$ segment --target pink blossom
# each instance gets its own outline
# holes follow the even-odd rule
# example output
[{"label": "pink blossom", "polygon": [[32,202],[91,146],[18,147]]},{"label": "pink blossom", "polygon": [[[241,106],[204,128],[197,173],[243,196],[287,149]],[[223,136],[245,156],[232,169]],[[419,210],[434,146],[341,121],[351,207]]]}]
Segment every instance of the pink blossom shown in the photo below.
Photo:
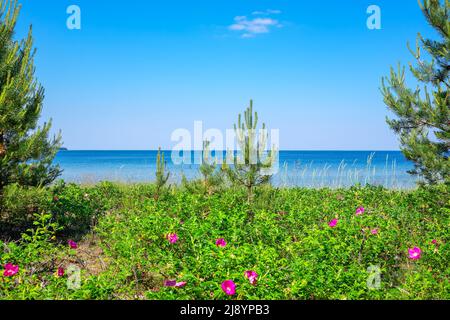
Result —
[{"label": "pink blossom", "polygon": [[177,282],[175,285],[175,287],[183,287],[188,283],[184,281],[180,282]]},{"label": "pink blossom", "polygon": [[431,243],[433,244],[437,244],[437,240],[435,239],[433,239]]},{"label": "pink blossom", "polygon": [[358,215],[362,215],[365,211],[365,208],[361,206],[356,209],[356,213],[355,213],[358,217]]},{"label": "pink blossom", "polygon": [[10,263],[8,263],[4,265],[4,270],[3,275],[6,277],[11,277],[18,273],[19,269],[19,267],[18,265],[14,265]]},{"label": "pink blossom", "polygon": [[186,285],[188,283],[186,282],[178,282],[175,280],[165,280],[164,282],[164,286],[169,287],[182,287]]},{"label": "pink blossom", "polygon": [[247,279],[248,277],[248,279],[252,285],[256,285],[258,275],[255,271],[249,270],[247,272],[246,270],[244,274]]},{"label": "pink blossom", "polygon": [[167,235],[167,238],[171,244],[173,244],[177,242],[178,240],[178,235],[174,233],[171,233]]},{"label": "pink blossom", "polygon": [[334,219],[330,221],[328,225],[332,228],[333,228],[337,225],[338,221],[338,219]]},{"label": "pink blossom", "polygon": [[218,239],[217,239],[215,244],[217,245],[215,246],[221,247],[225,247],[227,244],[225,240],[226,239],[220,238]]},{"label": "pink blossom", "polygon": [[235,283],[231,280],[227,280],[223,282],[222,281],[221,287],[225,294],[230,295],[234,295],[236,292],[236,287]]},{"label": "pink blossom", "polygon": [[417,247],[415,247],[411,249],[408,249],[409,257],[410,259],[415,260],[416,260],[420,259],[421,255],[421,249]]},{"label": "pink blossom", "polygon": [[59,267],[57,271],[57,276],[59,277],[63,277],[65,273],[64,269],[61,267]]},{"label": "pink blossom", "polygon": [[75,249],[78,247],[77,243],[75,241],[71,240],[69,240],[68,243],[70,247],[70,248]]},{"label": "pink blossom", "polygon": [[371,230],[371,234],[376,235],[378,234],[378,228],[373,229]]},{"label": "pink blossom", "polygon": [[176,280],[165,280],[164,282],[164,286],[171,287],[175,286],[176,284]]}]

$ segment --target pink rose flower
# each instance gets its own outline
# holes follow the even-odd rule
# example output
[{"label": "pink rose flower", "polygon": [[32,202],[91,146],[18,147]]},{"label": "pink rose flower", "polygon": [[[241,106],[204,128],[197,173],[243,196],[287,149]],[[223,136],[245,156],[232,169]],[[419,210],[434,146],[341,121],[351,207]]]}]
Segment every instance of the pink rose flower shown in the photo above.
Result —
[{"label": "pink rose flower", "polygon": [[437,244],[437,240],[435,239],[433,239],[431,243],[433,244]]},{"label": "pink rose flower", "polygon": [[236,292],[236,287],[235,283],[231,280],[227,280],[223,282],[222,281],[221,287],[225,294],[230,295],[234,295]]},{"label": "pink rose flower", "polygon": [[184,281],[180,282],[177,282],[175,285],[175,287],[183,287],[188,283]]},{"label": "pink rose flower", "polygon": [[11,277],[17,274],[19,270],[19,266],[18,265],[14,265],[10,263],[8,263],[4,265],[4,270],[3,275],[6,277]]},{"label": "pink rose flower", "polygon": [[59,277],[63,277],[65,273],[64,269],[61,267],[59,267],[57,271],[57,276]]},{"label": "pink rose flower", "polygon": [[226,239],[220,238],[218,239],[217,239],[215,243],[217,245],[215,246],[221,247],[225,247],[227,244],[225,240]]},{"label": "pink rose flower", "polygon": [[256,285],[258,275],[255,271],[249,270],[247,271],[245,271],[244,275],[249,281],[252,285]]},{"label": "pink rose flower", "polygon": [[378,233],[378,228],[374,228],[376,229],[372,229],[371,232],[372,235],[377,235]]},{"label": "pink rose flower", "polygon": [[338,221],[338,219],[334,219],[330,221],[328,225],[332,228],[333,228],[337,225]]},{"label": "pink rose flower", "polygon": [[164,286],[168,287],[172,287],[176,285],[176,280],[165,280],[164,282]]},{"label": "pink rose flower", "polygon": [[413,247],[415,248],[409,249],[408,248],[409,258],[413,260],[417,260],[421,258],[421,249],[417,247]]},{"label": "pink rose flower", "polygon": [[178,282],[175,280],[165,280],[164,282],[164,286],[169,287],[182,287],[186,285],[188,283],[186,282]]},{"label": "pink rose flower", "polygon": [[178,240],[178,235],[174,233],[170,233],[172,234],[168,234],[167,237],[167,238],[171,244],[173,244],[177,242]]},{"label": "pink rose flower", "polygon": [[356,213],[355,213],[358,217],[358,215],[362,215],[365,211],[365,208],[361,206],[356,209]]},{"label": "pink rose flower", "polygon": [[68,243],[71,249],[76,249],[78,246],[76,242],[72,240],[69,240]]}]

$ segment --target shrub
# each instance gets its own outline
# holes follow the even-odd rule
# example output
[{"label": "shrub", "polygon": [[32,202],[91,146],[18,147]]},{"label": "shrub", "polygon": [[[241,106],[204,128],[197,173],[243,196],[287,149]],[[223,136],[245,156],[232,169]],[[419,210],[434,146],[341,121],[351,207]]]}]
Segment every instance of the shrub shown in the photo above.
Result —
[{"label": "shrub", "polygon": [[15,184],[11,184],[6,187],[0,200],[1,204],[0,221],[0,225],[1,233],[16,237],[22,232],[32,225],[34,216],[35,213],[39,213],[48,209],[51,202],[51,194],[46,188],[32,187],[26,187]]},{"label": "shrub", "polygon": [[[142,185],[121,186],[104,183],[94,187],[84,187],[73,185],[58,185],[53,191],[64,199],[64,208],[88,217],[94,214],[98,220],[92,230],[93,234],[79,239],[80,247],[74,250],[47,240],[54,215],[43,214],[38,216],[35,232],[23,237],[21,242],[4,243],[0,253],[0,263],[20,265],[18,279],[0,281],[0,296],[10,298],[103,299],[377,299],[448,299],[450,290],[448,279],[450,205],[447,187],[440,186],[423,188],[411,191],[393,191],[378,187],[355,187],[348,189],[275,189],[267,186],[255,189],[254,202],[248,203],[245,189],[226,189],[208,196],[176,187],[164,197],[157,200],[148,196],[154,193],[154,185]],[[82,282],[79,290],[67,290],[64,281],[53,274],[58,265],[65,265],[69,260],[82,266]],[[236,295],[228,296],[220,285],[226,280],[232,280],[236,287]],[[93,256],[101,258],[104,265],[98,272],[92,272]],[[408,248],[420,247],[420,259],[410,259]],[[257,277],[253,284],[245,274],[246,270],[255,272]],[[180,284],[186,282],[184,286],[168,286],[167,281]],[[379,279],[379,287],[369,287],[372,280],[375,285]],[[87,193],[92,203],[83,198]],[[47,235],[43,239],[32,235]]]},{"label": "shrub", "polygon": [[52,189],[53,199],[50,209],[56,222],[63,228],[63,232],[67,236],[71,235],[80,236],[89,231],[96,223],[100,215],[112,209],[120,204],[121,200],[121,193],[120,188],[116,185],[106,182],[101,183],[94,187],[83,187],[74,183],[67,184],[61,182]]}]

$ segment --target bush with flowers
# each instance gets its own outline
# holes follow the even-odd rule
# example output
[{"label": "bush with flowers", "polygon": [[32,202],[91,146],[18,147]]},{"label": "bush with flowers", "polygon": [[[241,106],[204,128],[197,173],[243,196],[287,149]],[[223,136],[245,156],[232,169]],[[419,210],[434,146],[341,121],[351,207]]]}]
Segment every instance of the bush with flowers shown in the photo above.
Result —
[{"label": "bush with flowers", "polygon": [[[0,299],[279,299],[450,299],[450,253],[450,199],[447,186],[428,187],[410,191],[389,190],[378,187],[353,187],[348,189],[260,188],[255,191],[254,202],[248,203],[245,190],[227,189],[215,194],[200,193],[184,188],[173,188],[158,200],[153,197],[154,186],[101,184],[97,186],[56,186],[48,190],[54,198],[47,208],[54,212],[35,216],[35,226],[18,241],[4,241],[0,253]],[[79,288],[69,289],[67,283],[71,275],[68,270],[70,263],[80,267],[81,284]],[[89,221],[87,231],[73,235],[71,225],[67,226],[68,210],[74,216],[71,223]]]}]

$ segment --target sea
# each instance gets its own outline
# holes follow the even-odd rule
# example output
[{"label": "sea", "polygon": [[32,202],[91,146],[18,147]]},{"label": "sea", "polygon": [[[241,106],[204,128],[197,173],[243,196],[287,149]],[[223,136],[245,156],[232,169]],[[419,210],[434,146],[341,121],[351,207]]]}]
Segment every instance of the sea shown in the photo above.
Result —
[{"label": "sea", "polygon": [[[410,189],[416,186],[417,178],[407,172],[413,168],[413,163],[407,160],[400,151],[279,151],[278,159],[271,180],[272,185],[279,187],[301,187],[320,188],[325,187],[336,188],[347,187],[358,184],[363,185],[381,185],[387,188],[398,189]],[[157,150],[143,151],[96,151],[60,150],[54,160],[63,171],[60,178],[68,182],[87,184],[93,184],[103,181],[110,181],[126,183],[139,183],[155,181]],[[201,157],[201,151],[193,151],[184,154],[184,162],[180,163],[179,154],[166,149],[165,153],[166,168],[170,173],[169,183],[179,184],[184,176],[188,179],[200,178],[199,163]]]}]

